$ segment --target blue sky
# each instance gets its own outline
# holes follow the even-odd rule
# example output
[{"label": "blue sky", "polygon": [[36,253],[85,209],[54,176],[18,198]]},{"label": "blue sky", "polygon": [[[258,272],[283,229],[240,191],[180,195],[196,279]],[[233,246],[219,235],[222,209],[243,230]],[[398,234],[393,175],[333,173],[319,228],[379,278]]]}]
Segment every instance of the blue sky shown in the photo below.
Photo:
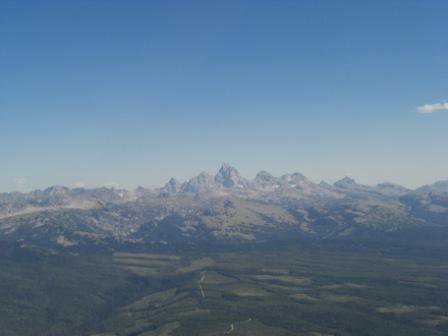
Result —
[{"label": "blue sky", "polygon": [[316,181],[323,179],[333,181],[347,174],[368,185],[387,180],[413,187],[448,177],[448,94],[448,38],[447,1],[226,1],[43,1],[3,1],[0,8],[0,191],[35,189],[55,184],[76,185],[160,186],[171,176],[185,179],[203,170],[213,172],[225,161],[238,167],[244,175],[251,177],[263,168],[275,174],[299,171]]}]

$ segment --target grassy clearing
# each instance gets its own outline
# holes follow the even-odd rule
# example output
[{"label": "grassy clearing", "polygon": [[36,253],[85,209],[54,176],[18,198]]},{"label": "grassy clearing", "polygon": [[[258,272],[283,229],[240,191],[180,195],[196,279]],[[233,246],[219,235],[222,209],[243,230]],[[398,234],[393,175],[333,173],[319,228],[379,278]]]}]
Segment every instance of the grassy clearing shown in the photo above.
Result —
[{"label": "grassy clearing", "polygon": [[435,306],[421,306],[409,305],[399,304],[401,305],[396,305],[392,306],[384,307],[377,308],[377,311],[383,314],[396,314],[398,315],[403,314],[408,314],[418,312],[428,312],[439,309],[439,307]]},{"label": "grassy clearing", "polygon": [[326,301],[332,302],[335,303],[342,303],[361,302],[362,298],[354,296],[348,295],[342,295],[331,293],[324,293],[320,295],[320,298]]},{"label": "grassy clearing", "polygon": [[118,267],[125,270],[133,273],[140,276],[147,277],[152,277],[162,272],[162,268],[167,267],[171,265],[180,258],[173,255],[134,253],[118,252],[113,254],[114,264]]},{"label": "grassy clearing", "polygon": [[180,259],[180,257],[175,255],[161,254],[141,253],[116,252],[112,255],[117,258],[122,258],[143,259],[150,259],[171,261],[175,261]]},{"label": "grassy clearing", "polygon": [[126,310],[130,310],[131,311],[148,309],[151,306],[155,304],[160,305],[171,299],[175,297],[176,293],[176,289],[175,288],[167,290],[163,291],[162,291],[146,296],[135,302],[123,308]]},{"label": "grassy clearing", "polygon": [[285,336],[290,335],[294,335],[285,329],[278,327],[269,326],[249,317],[249,319],[244,321],[234,323],[232,329],[229,328],[226,334],[235,335],[235,336],[252,335],[262,336],[281,335]]},{"label": "grassy clearing", "polygon": [[144,277],[148,277],[155,276],[160,274],[158,269],[156,268],[152,268],[141,266],[134,266],[120,265],[118,264],[117,266],[122,269],[130,272],[135,274],[136,275]]},{"label": "grassy clearing", "polygon": [[140,334],[137,336],[169,336],[175,330],[180,327],[180,323],[176,321],[174,321],[166,324],[152,331],[148,331]]},{"label": "grassy clearing", "polygon": [[429,319],[425,320],[418,320],[418,322],[431,327],[437,327],[443,324],[448,324],[448,316],[444,315],[440,316],[437,316],[434,318]]},{"label": "grassy clearing", "polygon": [[183,273],[188,273],[202,270],[203,269],[211,266],[214,264],[214,260],[212,258],[208,257],[204,257],[204,258],[197,259],[192,261],[188,266],[182,267],[178,269],[178,272]]},{"label": "grassy clearing", "polygon": [[229,286],[227,286],[221,289],[225,294],[230,294],[242,297],[263,297],[268,296],[271,294],[265,290],[261,287],[253,284],[243,283],[239,283]]},{"label": "grassy clearing", "polygon": [[297,277],[285,275],[255,275],[251,278],[259,281],[266,281],[277,282],[285,284],[298,285],[306,285],[310,283],[310,279],[301,277]]},{"label": "grassy clearing", "polygon": [[278,275],[287,275],[291,272],[287,269],[283,269],[271,268],[262,268],[260,271],[263,273]]},{"label": "grassy clearing", "polygon": [[211,271],[207,271],[205,274],[204,279],[200,282],[204,285],[216,285],[232,283],[239,281],[234,278],[229,277],[216,272]]},{"label": "grassy clearing", "polygon": [[125,265],[123,266],[130,265],[140,266],[155,267],[161,267],[169,265],[169,261],[161,260],[145,259],[141,259],[121,258],[115,258],[115,263],[118,265]]},{"label": "grassy clearing", "polygon": [[358,284],[352,283],[346,283],[342,284],[338,284],[326,285],[320,286],[320,288],[325,290],[338,289],[362,289],[368,287],[365,285]]},{"label": "grassy clearing", "polygon": [[377,309],[379,313],[388,314],[407,314],[415,312],[418,310],[418,307],[411,305],[394,305],[396,306],[386,307],[381,307]]},{"label": "grassy clearing", "polygon": [[284,292],[289,293],[302,292],[308,290],[309,290],[309,288],[296,286],[286,285],[282,285],[270,283],[260,282],[259,285],[268,290],[273,291],[278,293],[282,293]]},{"label": "grassy clearing", "polygon": [[318,301],[318,299],[307,294],[303,293],[297,293],[289,296],[292,298],[301,301],[307,301],[309,302]]},{"label": "grassy clearing", "polygon": [[209,314],[210,312],[210,310],[206,309],[200,309],[196,308],[196,309],[189,311],[182,312],[177,315],[180,317],[193,317],[197,315]]}]

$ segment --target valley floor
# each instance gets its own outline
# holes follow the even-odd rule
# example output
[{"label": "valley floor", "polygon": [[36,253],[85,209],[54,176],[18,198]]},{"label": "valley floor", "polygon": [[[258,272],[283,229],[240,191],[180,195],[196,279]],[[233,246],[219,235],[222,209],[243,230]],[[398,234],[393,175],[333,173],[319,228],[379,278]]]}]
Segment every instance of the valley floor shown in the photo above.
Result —
[{"label": "valley floor", "polygon": [[169,251],[113,251],[109,253],[77,254],[57,253],[9,245],[2,249],[0,260],[0,328],[5,336],[68,335],[113,336],[210,335],[358,335],[448,335],[448,256],[442,251],[422,250],[402,247],[315,243],[304,246],[297,243],[277,243],[228,248],[195,250],[181,248]]}]

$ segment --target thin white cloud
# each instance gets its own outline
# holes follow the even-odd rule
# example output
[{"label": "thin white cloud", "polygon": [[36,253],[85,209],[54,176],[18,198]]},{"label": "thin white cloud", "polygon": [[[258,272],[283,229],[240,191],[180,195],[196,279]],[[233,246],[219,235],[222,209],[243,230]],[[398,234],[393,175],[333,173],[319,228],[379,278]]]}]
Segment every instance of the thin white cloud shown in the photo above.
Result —
[{"label": "thin white cloud", "polygon": [[18,186],[22,186],[26,185],[28,181],[27,178],[23,177],[15,177],[13,180],[15,184],[20,185]]},{"label": "thin white cloud", "polygon": [[82,181],[77,181],[79,182],[75,182],[74,185],[76,188],[82,188],[86,187],[86,183]]},{"label": "thin white cloud", "polygon": [[119,183],[112,181],[104,183],[103,182],[102,186],[108,188],[115,188],[119,187]]},{"label": "thin white cloud", "polygon": [[13,182],[15,185],[15,190],[18,191],[24,191],[27,189],[28,183],[28,179],[25,177],[15,177],[14,179],[13,177]]},{"label": "thin white cloud", "polygon": [[448,102],[442,102],[444,103],[426,104],[422,105],[417,107],[418,112],[424,114],[429,114],[442,110],[448,110]]}]

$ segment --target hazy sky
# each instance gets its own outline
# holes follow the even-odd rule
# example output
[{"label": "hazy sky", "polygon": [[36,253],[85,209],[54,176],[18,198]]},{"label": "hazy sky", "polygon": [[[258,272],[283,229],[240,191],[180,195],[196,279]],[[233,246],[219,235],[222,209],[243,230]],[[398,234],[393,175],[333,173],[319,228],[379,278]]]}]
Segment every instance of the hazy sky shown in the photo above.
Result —
[{"label": "hazy sky", "polygon": [[172,176],[182,180],[203,171],[215,172],[223,160],[238,167],[249,178],[263,168],[275,174],[299,171],[313,180],[325,179],[331,182],[347,174],[368,185],[387,180],[412,187],[448,177],[448,1],[296,1],[212,1],[79,1],[6,1],[0,3],[0,191],[33,189],[55,184],[80,185],[158,186]]}]

